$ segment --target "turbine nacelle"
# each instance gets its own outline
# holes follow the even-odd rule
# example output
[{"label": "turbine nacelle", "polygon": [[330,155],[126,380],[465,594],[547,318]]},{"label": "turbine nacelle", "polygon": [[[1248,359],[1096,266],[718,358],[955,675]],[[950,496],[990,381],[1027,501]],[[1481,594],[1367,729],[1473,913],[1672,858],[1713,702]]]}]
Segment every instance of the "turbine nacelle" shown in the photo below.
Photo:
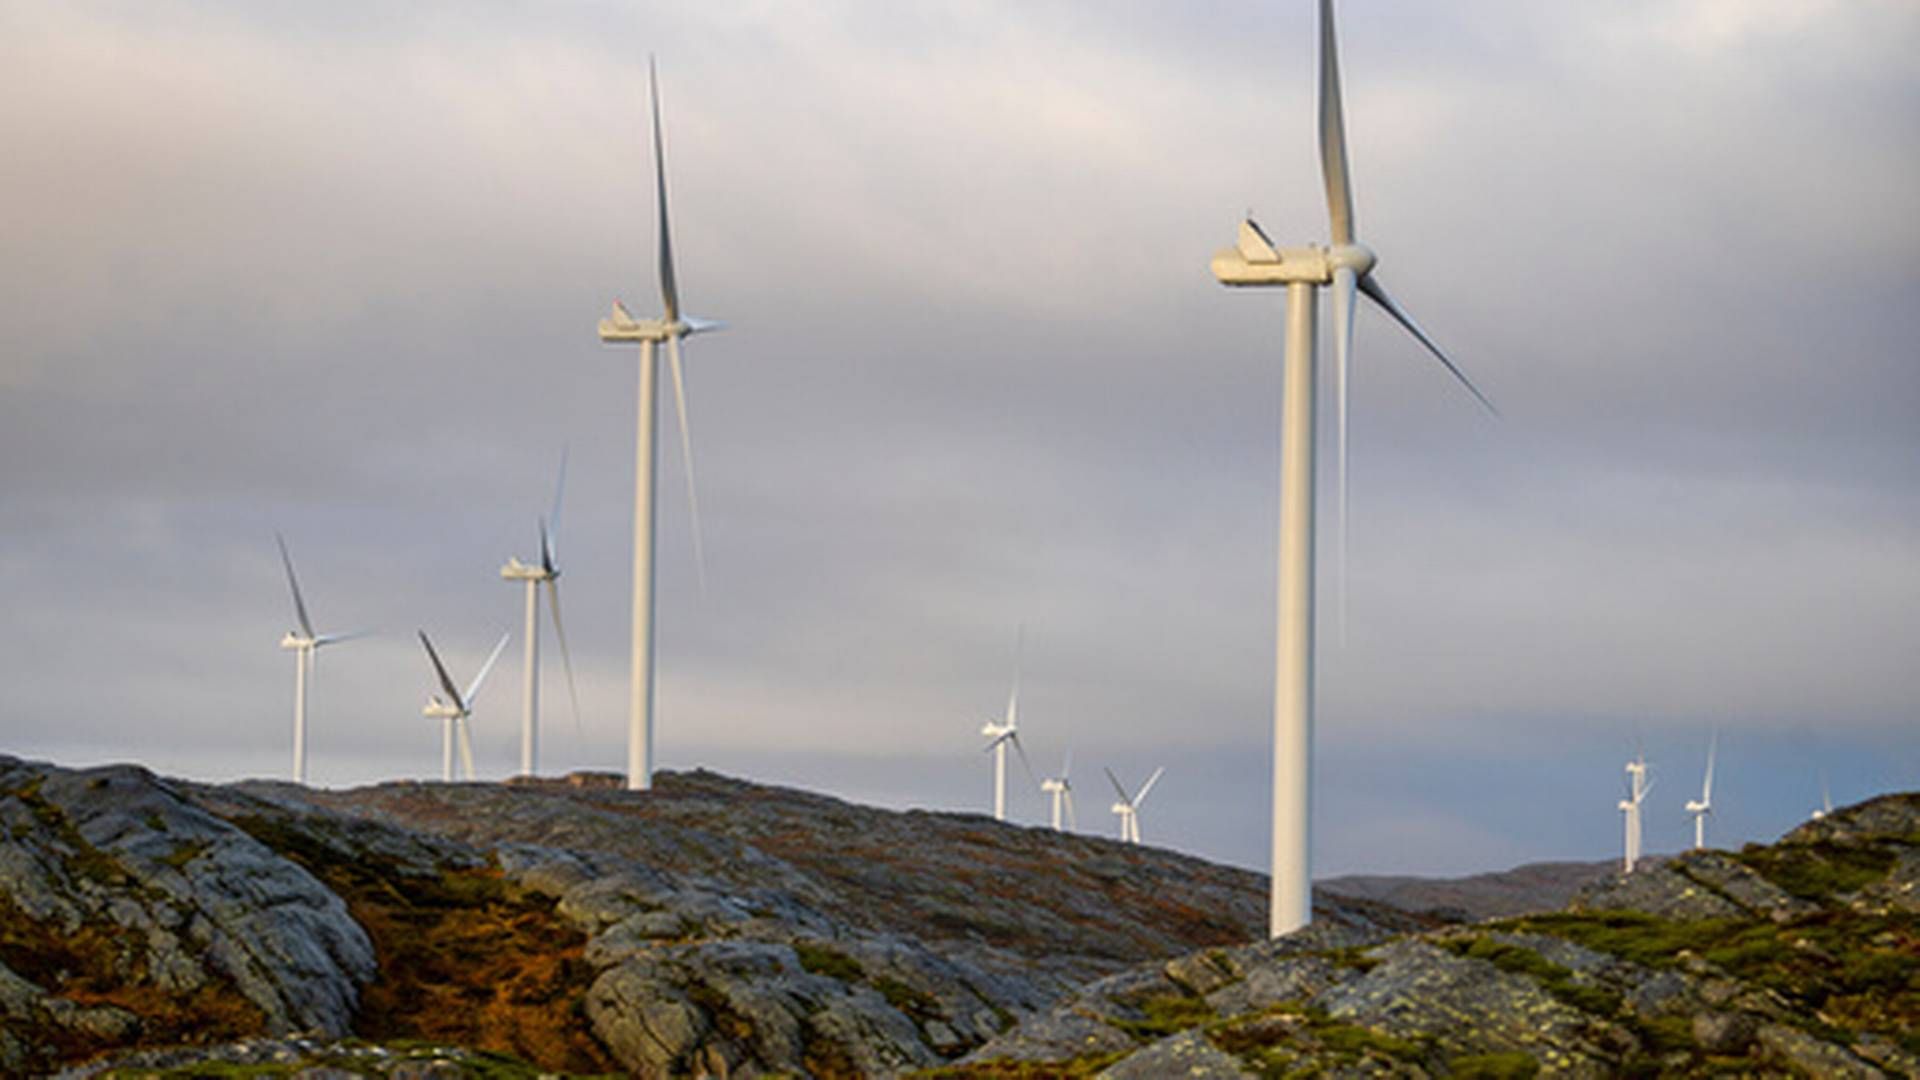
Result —
[{"label": "turbine nacelle", "polygon": [[614,301],[611,317],[600,320],[598,330],[601,341],[605,343],[658,343],[724,328],[724,322],[694,317],[635,319],[619,301]]},{"label": "turbine nacelle", "polygon": [[289,631],[283,638],[280,644],[280,648],[292,650],[305,649],[316,647],[319,643],[318,639],[306,636],[294,631]]},{"label": "turbine nacelle", "polygon": [[981,734],[997,743],[1015,734],[1017,728],[1013,724],[995,721],[988,721],[982,727]]},{"label": "turbine nacelle", "polygon": [[510,557],[506,565],[501,568],[500,575],[504,580],[541,581],[555,579],[560,573],[558,569],[539,565],[530,565],[522,562],[515,557]]},{"label": "turbine nacelle", "polygon": [[1711,808],[1710,803],[1690,800],[1685,803],[1685,811],[1694,814],[1707,814],[1711,812]]},{"label": "turbine nacelle", "polygon": [[470,711],[449,703],[437,695],[431,695],[423,708],[423,716],[434,719],[462,719],[469,715]]}]

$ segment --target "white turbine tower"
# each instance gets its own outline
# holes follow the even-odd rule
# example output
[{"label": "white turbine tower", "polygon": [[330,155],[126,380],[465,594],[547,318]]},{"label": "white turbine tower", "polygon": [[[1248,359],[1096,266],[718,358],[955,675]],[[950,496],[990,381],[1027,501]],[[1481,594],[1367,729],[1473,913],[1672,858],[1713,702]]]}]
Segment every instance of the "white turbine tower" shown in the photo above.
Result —
[{"label": "white turbine tower", "polygon": [[1304,927],[1311,919],[1310,827],[1314,652],[1315,335],[1317,288],[1332,286],[1338,420],[1338,461],[1341,519],[1345,508],[1347,380],[1356,292],[1367,296],[1417,339],[1491,413],[1493,406],[1386,291],[1374,271],[1376,255],[1357,241],[1331,0],[1321,0],[1319,44],[1319,137],[1321,162],[1331,222],[1332,245],[1277,249],[1251,218],[1241,224],[1237,246],[1216,254],[1210,267],[1218,280],[1228,286],[1286,286],[1288,306],[1284,376],[1278,560],[1272,861],[1269,931],[1273,937]]},{"label": "white turbine tower", "polygon": [[1695,849],[1700,850],[1706,848],[1705,835],[1705,819],[1712,813],[1711,796],[1717,747],[1717,729],[1710,738],[1709,751],[1701,795],[1698,800],[1690,800],[1685,803],[1685,811],[1694,816]]},{"label": "white turbine tower", "polygon": [[459,744],[466,780],[477,779],[472,752],[470,734],[470,716],[478,694],[488,674],[511,636],[504,633],[464,694],[454,683],[425,633],[422,629],[419,637],[428,654],[444,696],[432,693],[423,709],[423,715],[443,720],[443,780],[450,782],[454,779],[453,753],[455,728],[459,729]]},{"label": "white turbine tower", "polygon": [[656,403],[658,376],[655,353],[664,343],[671,369],[686,478],[696,570],[704,587],[704,567],[688,427],[680,344],[681,338],[721,328],[721,323],[685,315],[680,309],[671,247],[657,78],[650,58],[649,77],[658,215],[658,266],[663,314],[657,318],[636,320],[617,299],[610,318],[598,322],[600,341],[610,344],[639,343],[640,349],[636,467],[630,719],[627,788],[635,790],[649,789],[654,762],[653,739],[654,504]]},{"label": "white turbine tower", "polygon": [[1073,806],[1070,781],[1071,751],[1067,751],[1062,770],[1059,776],[1045,778],[1040,785],[1043,792],[1051,795],[1051,825],[1054,831],[1063,831],[1063,819],[1062,812],[1064,807],[1067,828],[1077,829]]},{"label": "white turbine tower", "polygon": [[293,599],[299,629],[287,631],[280,644],[281,648],[296,651],[296,673],[292,780],[298,784],[306,784],[306,729],[308,689],[314,670],[317,650],[326,645],[342,642],[362,635],[356,634],[321,635],[315,632],[306,609],[284,538],[276,532],[276,538]]},{"label": "white turbine tower", "polygon": [[1628,779],[1629,798],[1619,801],[1618,808],[1623,812],[1624,828],[1624,845],[1623,872],[1632,873],[1642,855],[1642,805],[1652,786],[1647,781],[1647,768],[1643,755],[1638,755],[1624,766]]},{"label": "white turbine tower", "polygon": [[1033,774],[1019,739],[1017,729],[1019,692],[1024,635],[1023,628],[1017,640],[1014,679],[1006,711],[1001,721],[988,721],[982,726],[981,734],[991,740],[984,749],[994,755],[994,781],[993,814],[996,821],[1004,821],[1006,809],[1006,755],[1009,744],[1014,748],[1031,779]]},{"label": "white turbine tower", "polygon": [[529,565],[512,556],[500,571],[502,579],[525,582],[525,627],[522,740],[520,774],[529,777],[536,775],[538,763],[539,657],[539,594],[541,585],[545,583],[553,625],[562,654],[576,728],[580,723],[577,693],[561,616],[558,581],[560,571],[557,561],[557,536],[565,480],[566,458],[563,450],[552,515],[540,522],[540,555],[537,563]]},{"label": "white turbine tower", "polygon": [[1137,793],[1130,797],[1110,769],[1104,770],[1119,799],[1112,805],[1111,810],[1119,818],[1120,838],[1123,842],[1138,844],[1142,841],[1138,821],[1138,808],[1164,771],[1164,766],[1156,769]]}]

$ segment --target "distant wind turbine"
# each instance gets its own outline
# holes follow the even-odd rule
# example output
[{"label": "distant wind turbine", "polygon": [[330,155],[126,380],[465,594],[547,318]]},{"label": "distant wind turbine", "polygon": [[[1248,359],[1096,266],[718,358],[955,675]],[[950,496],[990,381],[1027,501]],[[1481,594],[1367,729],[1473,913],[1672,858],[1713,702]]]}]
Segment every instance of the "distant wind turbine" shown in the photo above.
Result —
[{"label": "distant wind turbine", "polygon": [[1125,842],[1137,844],[1142,843],[1138,820],[1138,809],[1164,771],[1164,766],[1156,769],[1136,794],[1129,796],[1110,769],[1104,770],[1119,799],[1112,805],[1111,810],[1119,819],[1120,839]]},{"label": "distant wind turbine", "polygon": [[432,694],[423,709],[423,715],[443,720],[443,780],[450,782],[454,779],[453,752],[455,728],[458,728],[460,750],[466,779],[470,781],[477,778],[472,752],[470,734],[470,716],[478,694],[490,671],[509,640],[510,635],[504,633],[464,693],[455,685],[425,632],[420,630],[419,637],[428,655],[444,697],[439,693]]},{"label": "distant wind turbine", "polygon": [[560,570],[557,561],[557,537],[566,473],[566,455],[563,450],[551,516],[539,522],[540,554],[537,563],[529,565],[512,556],[500,572],[504,580],[525,582],[525,598],[523,712],[520,775],[532,777],[538,771],[539,660],[539,593],[541,584],[545,583],[553,625],[562,654],[576,728],[580,723],[577,693],[561,616],[558,581]]},{"label": "distant wind turbine", "polygon": [[1031,779],[1033,773],[1018,737],[1018,703],[1024,636],[1023,627],[1017,639],[1015,668],[1013,684],[1005,714],[999,722],[989,721],[982,726],[981,734],[991,739],[985,750],[994,754],[994,787],[993,812],[995,820],[1004,821],[1006,810],[1006,755],[1009,744],[1014,748]]},{"label": "distant wind turbine", "polygon": [[316,633],[309,618],[284,538],[277,532],[275,536],[293,599],[299,629],[287,631],[280,644],[281,648],[296,651],[296,675],[293,743],[293,781],[298,784],[306,784],[306,743],[308,687],[314,671],[317,650],[323,646],[343,642],[363,635],[357,633],[326,635]]},{"label": "distant wind turbine", "polygon": [[1711,797],[1717,748],[1717,729],[1711,735],[1701,797],[1697,800],[1690,800],[1685,803],[1685,810],[1694,817],[1695,835],[1694,849],[1699,850],[1706,848],[1705,833],[1705,820],[1712,813]]},{"label": "distant wind turbine", "polygon": [[1054,831],[1063,831],[1062,814],[1063,806],[1068,829],[1077,829],[1074,813],[1070,783],[1071,755],[1070,749],[1065,756],[1061,772],[1058,776],[1045,778],[1041,783],[1041,790],[1051,796],[1051,825]]},{"label": "distant wind turbine", "polygon": [[1627,873],[1633,872],[1642,855],[1642,805],[1652,786],[1647,780],[1647,768],[1643,755],[1638,755],[1624,766],[1628,779],[1629,797],[1620,801],[1618,807],[1624,814],[1624,846],[1623,871]]},{"label": "distant wind turbine", "polygon": [[599,339],[607,344],[640,343],[636,468],[630,717],[627,787],[634,790],[650,789],[653,766],[654,583],[656,407],[658,372],[654,357],[658,346],[664,343],[672,374],[686,482],[696,570],[704,590],[704,567],[680,347],[681,338],[722,328],[722,323],[684,314],[680,309],[670,235],[657,76],[650,58],[649,78],[658,216],[658,270],[663,314],[657,318],[636,320],[618,300],[614,301],[611,317],[598,322]]},{"label": "distant wind turbine", "polygon": [[1819,773],[1822,801],[1822,808],[1812,812],[1810,819],[1816,821],[1822,820],[1833,812],[1828,776],[1826,770],[1822,769]]},{"label": "distant wind turbine", "polygon": [[1331,0],[1321,0],[1319,43],[1319,144],[1334,245],[1277,249],[1250,216],[1240,227],[1237,246],[1216,254],[1211,265],[1217,280],[1228,286],[1286,286],[1288,302],[1283,399],[1275,697],[1275,722],[1270,937],[1302,928],[1311,920],[1310,823],[1314,653],[1315,329],[1318,288],[1332,286],[1338,426],[1339,521],[1345,520],[1347,380],[1356,292],[1365,295],[1408,331],[1491,413],[1494,407],[1387,292],[1374,272],[1376,254],[1357,241]]}]

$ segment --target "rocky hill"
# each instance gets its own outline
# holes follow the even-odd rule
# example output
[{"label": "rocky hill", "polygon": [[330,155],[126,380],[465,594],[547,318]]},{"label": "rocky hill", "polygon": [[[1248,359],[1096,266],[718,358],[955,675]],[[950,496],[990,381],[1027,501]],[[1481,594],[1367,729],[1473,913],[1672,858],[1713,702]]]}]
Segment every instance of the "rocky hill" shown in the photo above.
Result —
[{"label": "rocky hill", "polygon": [[[157,1049],[113,1062],[140,1075],[217,1058],[243,1068],[323,1061],[343,1070],[405,1075],[424,1057],[488,1076],[533,1068],[569,1072],[874,1075],[934,1067],[960,1058],[1087,981],[1148,961],[1257,937],[1264,910],[1263,878],[1161,850],[1002,824],[972,815],[888,812],[702,773],[661,775],[653,792],[633,793],[586,784],[397,784],[325,793],[283,784],[197,785],[127,766],[75,771],[0,756],[0,1073],[41,1072],[141,1046]],[[1329,900],[1319,912],[1328,923],[1383,932],[1431,927],[1437,922],[1363,900]]]},{"label": "rocky hill", "polygon": [[[1470,925],[1322,891],[1311,931],[1260,945],[1264,879],[1172,853],[957,814],[895,813],[702,773],[664,774],[647,794],[582,783],[394,784],[330,793],[279,784],[197,785],[126,767],[75,771],[0,757],[0,1074],[104,1075],[533,1076],[543,1073],[744,1076],[1375,1075],[1920,1073],[1920,796],[1889,797],[1841,811],[1770,846],[1680,856],[1629,877],[1605,873],[1561,912],[1512,914]],[[1380,895],[1515,905],[1528,890],[1564,890],[1564,874],[1523,871],[1508,880],[1380,886]]]},{"label": "rocky hill", "polygon": [[1363,1076],[1724,1075],[1855,1077],[1920,1074],[1920,795],[1878,798],[1800,827],[1774,845],[1684,854],[1632,875],[1612,874],[1580,892],[1564,912],[1528,914],[1408,935],[1322,924],[1275,942],[1200,951],[1103,978],[934,1075],[946,1077],[1082,1076],[1135,1077]]}]

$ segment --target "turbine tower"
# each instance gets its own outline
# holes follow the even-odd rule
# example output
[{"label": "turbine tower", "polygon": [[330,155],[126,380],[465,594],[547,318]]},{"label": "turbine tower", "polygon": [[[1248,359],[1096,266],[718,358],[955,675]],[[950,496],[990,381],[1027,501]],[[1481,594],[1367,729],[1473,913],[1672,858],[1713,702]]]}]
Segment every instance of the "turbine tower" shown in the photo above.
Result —
[{"label": "turbine tower", "polygon": [[451,782],[454,778],[453,752],[455,728],[459,728],[459,745],[466,779],[470,781],[477,779],[472,752],[470,734],[470,715],[479,691],[492,667],[509,640],[510,635],[504,633],[464,694],[454,683],[425,633],[422,629],[419,637],[428,655],[440,686],[445,695],[431,694],[423,710],[424,716],[443,720],[443,781]]},{"label": "turbine tower", "polygon": [[989,720],[982,726],[981,734],[991,739],[985,750],[994,754],[994,781],[993,814],[995,820],[1004,822],[1006,803],[1006,755],[1008,744],[1014,748],[1031,779],[1033,774],[1019,739],[1017,729],[1018,702],[1024,635],[1023,627],[1017,639],[1015,672],[1012,689],[1005,714],[999,722]]},{"label": "turbine tower", "polygon": [[1623,812],[1624,828],[1624,847],[1623,872],[1632,874],[1642,854],[1642,805],[1652,786],[1647,782],[1647,768],[1643,755],[1638,755],[1624,766],[1628,779],[1629,798],[1619,801],[1618,808]]},{"label": "turbine tower", "polygon": [[658,375],[655,352],[664,343],[671,371],[685,469],[696,570],[704,587],[704,568],[688,426],[680,341],[687,336],[722,328],[721,323],[684,314],[680,308],[671,246],[657,79],[654,64],[650,58],[649,79],[658,217],[658,270],[663,314],[656,318],[635,320],[620,301],[614,300],[611,317],[598,322],[600,341],[609,344],[640,344],[636,465],[630,718],[627,787],[633,790],[650,789],[653,766],[654,583],[656,406]]},{"label": "turbine tower", "polygon": [[1711,796],[1717,747],[1717,729],[1710,738],[1709,751],[1701,795],[1698,800],[1690,800],[1685,803],[1685,811],[1694,816],[1695,850],[1701,850],[1706,847],[1705,836],[1705,824],[1707,816],[1712,813]]},{"label": "turbine tower", "polygon": [[293,782],[304,785],[306,781],[306,728],[308,689],[315,667],[316,652],[319,648],[361,636],[357,634],[322,635],[315,632],[306,609],[284,538],[277,532],[275,536],[293,599],[298,629],[287,631],[279,647],[296,651],[296,674],[293,742]]},{"label": "turbine tower", "polygon": [[1051,826],[1055,832],[1063,831],[1062,812],[1064,806],[1067,828],[1078,829],[1074,816],[1070,779],[1071,755],[1070,749],[1065,757],[1060,775],[1043,779],[1040,786],[1043,792],[1051,795]]},{"label": "turbine tower", "polygon": [[1310,826],[1314,656],[1315,381],[1315,331],[1318,288],[1331,285],[1334,329],[1340,519],[1344,520],[1347,384],[1356,293],[1364,294],[1409,332],[1491,413],[1494,407],[1387,292],[1375,273],[1376,254],[1357,241],[1331,0],[1321,0],[1319,14],[1319,149],[1331,223],[1332,245],[1277,249],[1251,217],[1241,224],[1236,247],[1217,253],[1211,270],[1222,285],[1287,287],[1287,324],[1284,374],[1278,558],[1272,864],[1269,931],[1275,937],[1303,927],[1311,920]]},{"label": "turbine tower", "polygon": [[553,625],[562,653],[576,728],[580,725],[577,693],[561,616],[558,581],[560,574],[556,556],[558,528],[566,471],[566,456],[563,450],[552,515],[539,523],[540,554],[538,562],[529,566],[512,556],[499,572],[504,580],[525,582],[525,628],[522,737],[520,775],[533,777],[538,769],[539,658],[539,594],[541,585],[545,583]]},{"label": "turbine tower", "polygon": [[1110,769],[1104,770],[1115,790],[1118,798],[1110,810],[1119,817],[1120,839],[1124,842],[1136,844],[1142,843],[1138,822],[1138,808],[1164,771],[1162,766],[1155,771],[1137,793],[1130,797]]}]

